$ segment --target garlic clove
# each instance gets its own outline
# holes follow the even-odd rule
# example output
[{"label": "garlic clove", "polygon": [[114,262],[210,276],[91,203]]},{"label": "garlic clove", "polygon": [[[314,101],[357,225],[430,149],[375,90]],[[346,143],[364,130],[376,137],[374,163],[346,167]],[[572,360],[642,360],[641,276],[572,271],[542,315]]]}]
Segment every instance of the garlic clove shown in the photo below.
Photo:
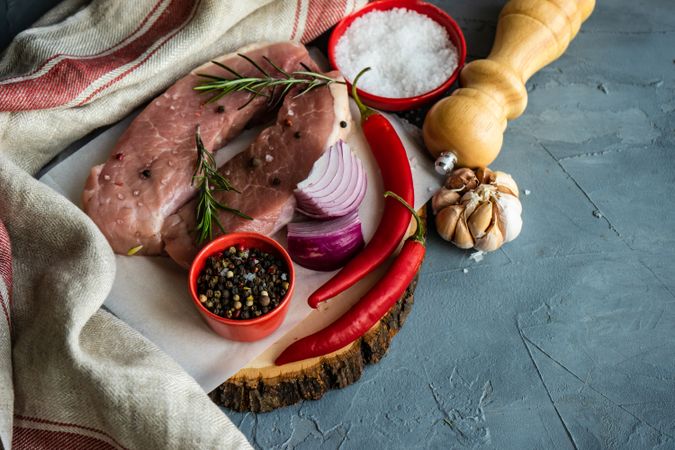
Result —
[{"label": "garlic clove", "polygon": [[466,217],[471,216],[480,203],[482,199],[480,195],[474,190],[468,192],[463,195],[461,199],[461,203],[465,208],[465,213]]},{"label": "garlic clove", "polygon": [[476,240],[475,248],[481,251],[486,252],[490,252],[494,251],[498,249],[503,245],[505,241],[503,236],[497,224],[493,224],[482,238]]},{"label": "garlic clove", "polygon": [[495,172],[492,171],[488,168],[480,168],[476,170],[476,176],[480,183],[483,184],[490,184],[494,182],[495,180]]},{"label": "garlic clove", "polygon": [[505,241],[501,226],[502,222],[496,207],[492,209],[493,213],[491,219],[492,222],[483,237],[476,240],[475,248],[481,251],[488,252],[494,251],[498,249],[503,245]]},{"label": "garlic clove", "polygon": [[458,221],[464,210],[463,205],[450,205],[440,210],[436,216],[436,227],[439,234],[442,238],[448,241],[452,241]]},{"label": "garlic clove", "polygon": [[447,189],[443,187],[435,193],[432,199],[432,207],[434,214],[438,214],[438,212],[449,205],[453,205],[458,203],[460,199],[460,194],[455,191]]},{"label": "garlic clove", "polygon": [[522,227],[522,219],[521,215],[522,211],[522,206],[520,200],[512,195],[504,194],[500,194],[497,198],[497,204],[501,221],[504,226],[504,242],[509,242],[514,239],[520,234]]},{"label": "garlic clove", "polygon": [[461,168],[453,171],[446,181],[445,187],[449,189],[458,190],[470,190],[474,189],[478,186],[479,182],[474,171],[470,169],[466,168]]},{"label": "garlic clove", "polygon": [[510,174],[499,171],[494,172],[495,178],[493,183],[499,191],[508,194],[518,197],[519,193],[518,187],[515,181]]},{"label": "garlic clove", "polygon": [[466,220],[465,214],[463,214],[459,217],[452,242],[458,247],[464,249],[468,249],[474,247],[474,240],[469,230]]},{"label": "garlic clove", "polygon": [[468,227],[471,233],[474,238],[480,238],[484,236],[493,218],[493,208],[491,202],[482,202],[469,217],[467,220]]}]

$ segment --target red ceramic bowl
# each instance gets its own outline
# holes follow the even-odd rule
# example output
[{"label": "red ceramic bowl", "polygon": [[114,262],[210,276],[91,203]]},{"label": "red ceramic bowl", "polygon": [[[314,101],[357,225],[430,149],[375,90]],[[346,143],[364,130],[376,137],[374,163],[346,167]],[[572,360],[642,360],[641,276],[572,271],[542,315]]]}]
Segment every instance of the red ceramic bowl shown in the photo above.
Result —
[{"label": "red ceramic bowl", "polygon": [[[189,274],[189,288],[194,305],[210,328],[221,336],[232,340],[249,342],[261,339],[269,335],[279,327],[285,318],[295,286],[295,272],[290,256],[281,245],[269,237],[256,233],[249,233],[243,232],[223,235],[215,239],[204,247],[195,258],[191,266]],[[257,318],[245,320],[234,320],[221,317],[212,313],[205,308],[198,299],[197,290],[197,278],[205,266],[207,258],[216,253],[224,251],[230,247],[240,245],[246,248],[254,248],[280,256],[288,268],[290,286],[286,294],[277,307],[268,313]]]},{"label": "red ceramic bowl", "polygon": [[[340,38],[355,19],[371,11],[378,10],[389,10],[395,8],[404,8],[427,16],[443,26],[448,32],[450,40],[458,50],[458,67],[444,83],[435,89],[426,93],[417,96],[405,98],[392,98],[376,96],[357,88],[358,94],[363,102],[372,107],[388,111],[400,111],[417,108],[443,94],[453,84],[465,62],[466,56],[466,42],[460,27],[445,11],[431,4],[417,0],[383,0],[370,3],[365,7],[341,20],[336,26],[330,37],[328,45],[328,54],[330,63],[333,68],[339,70],[335,60],[334,50]],[[375,41],[372,45],[378,45]]]}]

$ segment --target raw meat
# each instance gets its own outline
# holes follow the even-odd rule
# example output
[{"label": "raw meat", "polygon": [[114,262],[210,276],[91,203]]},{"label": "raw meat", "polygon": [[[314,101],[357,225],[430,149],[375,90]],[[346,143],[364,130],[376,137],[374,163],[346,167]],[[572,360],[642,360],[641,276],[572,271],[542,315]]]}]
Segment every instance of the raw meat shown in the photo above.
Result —
[{"label": "raw meat", "polygon": [[[130,249],[139,245],[144,246],[138,254],[153,255],[160,254],[163,248],[160,231],[165,219],[188,201],[195,192],[190,182],[196,163],[195,132],[197,124],[206,147],[211,150],[218,149],[241,132],[246,125],[267,111],[265,99],[260,96],[244,108],[238,110],[248,99],[248,93],[230,93],[214,103],[205,104],[209,94],[200,94],[192,89],[202,80],[196,73],[207,73],[222,76],[229,74],[211,63],[206,63],[178,81],[163,94],[148,105],[132,123],[114,147],[109,160],[104,164],[94,167],[86,183],[83,194],[84,209],[105,235],[115,252],[125,254]],[[268,70],[274,71],[263,59],[265,55],[286,71],[302,70],[301,62],[315,68],[304,46],[290,42],[270,44],[257,44],[240,50]],[[245,75],[260,75],[257,71],[241,57],[231,54],[217,59]]]},{"label": "raw meat", "polygon": [[[346,86],[334,84],[329,87],[320,87],[296,98],[292,91],[285,99],[274,124],[263,130],[249,148],[233,158],[218,170],[242,193],[228,192],[217,192],[216,197],[220,202],[250,215],[255,220],[247,220],[226,212],[220,212],[219,217],[226,231],[253,231],[269,235],[274,233],[290,222],[294,212],[295,202],[293,191],[298,183],[306,178],[315,162],[332,143],[347,136],[351,123]],[[187,268],[198,251],[194,234],[196,200],[193,200],[167,219],[162,230],[162,235],[168,255],[181,265]],[[340,77],[336,71],[328,76]]]}]

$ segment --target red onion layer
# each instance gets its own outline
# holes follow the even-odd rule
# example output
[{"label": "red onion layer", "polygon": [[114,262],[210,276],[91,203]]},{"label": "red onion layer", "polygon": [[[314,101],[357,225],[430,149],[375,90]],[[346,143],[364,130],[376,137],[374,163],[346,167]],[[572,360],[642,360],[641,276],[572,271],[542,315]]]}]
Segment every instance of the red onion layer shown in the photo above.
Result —
[{"label": "red onion layer", "polygon": [[307,179],[298,184],[297,188],[294,192],[297,202],[297,210],[306,216],[317,219],[329,219],[347,215],[357,210],[364,198],[367,188],[367,179],[366,172],[361,161],[350,149],[347,143],[341,140],[328,149],[314,165]]},{"label": "red onion layer", "polygon": [[298,222],[288,224],[287,240],[289,253],[294,262],[311,270],[324,271],[333,271],[345,265],[364,245],[364,240],[360,220],[356,211],[350,214],[333,220]]}]

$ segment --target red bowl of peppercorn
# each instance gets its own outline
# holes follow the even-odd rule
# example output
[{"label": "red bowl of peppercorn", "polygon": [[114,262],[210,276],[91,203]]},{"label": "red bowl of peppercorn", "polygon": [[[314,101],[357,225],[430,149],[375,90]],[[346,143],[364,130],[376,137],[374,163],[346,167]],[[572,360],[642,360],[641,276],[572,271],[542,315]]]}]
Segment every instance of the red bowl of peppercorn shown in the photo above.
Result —
[{"label": "red bowl of peppercorn", "polygon": [[285,318],[295,286],[295,274],[291,258],[283,247],[273,239],[257,233],[242,232],[228,234],[218,237],[205,246],[194,259],[189,272],[189,288],[193,302],[202,317],[210,328],[219,335],[228,339],[247,342],[259,340],[273,333],[281,324]]}]

